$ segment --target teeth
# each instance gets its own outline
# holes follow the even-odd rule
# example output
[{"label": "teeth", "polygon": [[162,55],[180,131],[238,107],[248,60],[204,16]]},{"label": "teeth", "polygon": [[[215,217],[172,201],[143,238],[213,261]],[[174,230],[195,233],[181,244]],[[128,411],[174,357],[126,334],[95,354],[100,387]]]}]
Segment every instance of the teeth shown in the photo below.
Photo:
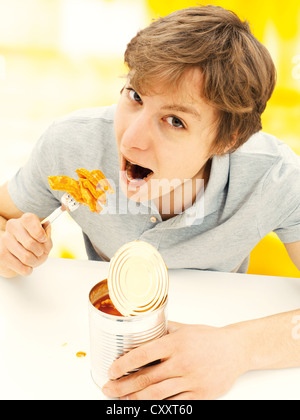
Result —
[{"label": "teeth", "polygon": [[141,180],[139,179],[134,179],[131,175],[130,176],[126,170],[126,176],[128,180],[128,181],[133,182],[138,182]]},{"label": "teeth", "polygon": [[126,170],[126,175],[128,180],[131,181],[133,180],[132,176],[129,174],[128,173]]}]

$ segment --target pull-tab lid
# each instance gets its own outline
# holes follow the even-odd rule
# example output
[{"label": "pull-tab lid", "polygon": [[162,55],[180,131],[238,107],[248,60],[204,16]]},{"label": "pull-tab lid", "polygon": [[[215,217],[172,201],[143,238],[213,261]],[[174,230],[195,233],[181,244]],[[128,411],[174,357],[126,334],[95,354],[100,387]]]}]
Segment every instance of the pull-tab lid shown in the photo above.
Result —
[{"label": "pull-tab lid", "polygon": [[148,311],[153,311],[160,307],[166,300],[169,288],[169,277],[166,265],[161,255],[153,246],[146,242],[142,241],[133,241],[120,248],[111,260],[108,275],[108,287],[111,300],[118,311],[125,316],[136,316]]}]

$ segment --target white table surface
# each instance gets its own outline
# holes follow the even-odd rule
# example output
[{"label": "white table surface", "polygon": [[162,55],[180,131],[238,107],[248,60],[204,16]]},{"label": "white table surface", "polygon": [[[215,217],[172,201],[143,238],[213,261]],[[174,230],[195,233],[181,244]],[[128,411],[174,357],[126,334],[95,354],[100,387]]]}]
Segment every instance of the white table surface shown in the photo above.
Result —
[{"label": "white table surface", "polygon": [[[104,399],[103,394],[93,382],[90,373],[88,314],[88,297],[90,289],[97,283],[107,277],[108,263],[50,258],[47,263],[35,270],[31,276],[26,278],[5,279],[0,277],[0,399],[68,399],[75,400]],[[300,279],[208,272],[193,270],[170,270],[169,319],[175,321],[186,323],[198,323],[219,326],[300,308]],[[293,369],[254,371],[248,373],[239,378],[233,387],[222,399],[300,399],[300,368]],[[88,354],[85,358],[77,358],[76,353],[82,351]],[[178,312],[178,302],[184,303],[184,312]]]}]

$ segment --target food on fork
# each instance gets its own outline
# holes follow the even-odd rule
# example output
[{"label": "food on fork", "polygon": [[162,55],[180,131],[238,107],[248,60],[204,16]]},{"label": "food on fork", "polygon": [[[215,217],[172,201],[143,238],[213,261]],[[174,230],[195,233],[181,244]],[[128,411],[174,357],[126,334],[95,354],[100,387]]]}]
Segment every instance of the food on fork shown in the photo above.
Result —
[{"label": "food on fork", "polygon": [[99,213],[103,210],[99,202],[104,205],[106,202],[106,192],[111,193],[115,192],[103,174],[100,170],[93,170],[90,172],[87,170],[82,168],[75,171],[79,177],[78,181],[67,176],[49,176],[48,179],[51,189],[59,191],[64,191],[70,194],[80,204],[88,205],[91,211]]}]

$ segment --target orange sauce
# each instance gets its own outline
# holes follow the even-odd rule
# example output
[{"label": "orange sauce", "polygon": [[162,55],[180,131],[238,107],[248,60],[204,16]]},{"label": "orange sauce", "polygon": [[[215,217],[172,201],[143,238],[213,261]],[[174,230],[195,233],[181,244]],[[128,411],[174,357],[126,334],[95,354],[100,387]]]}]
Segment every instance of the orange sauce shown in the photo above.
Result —
[{"label": "orange sauce", "polygon": [[103,312],[110,315],[119,316],[123,316],[115,307],[113,304],[113,303],[110,298],[109,294],[107,294],[105,295],[94,303],[94,307]]},{"label": "orange sauce", "polygon": [[75,355],[79,358],[82,358],[86,357],[86,353],[84,352],[79,352]]}]

